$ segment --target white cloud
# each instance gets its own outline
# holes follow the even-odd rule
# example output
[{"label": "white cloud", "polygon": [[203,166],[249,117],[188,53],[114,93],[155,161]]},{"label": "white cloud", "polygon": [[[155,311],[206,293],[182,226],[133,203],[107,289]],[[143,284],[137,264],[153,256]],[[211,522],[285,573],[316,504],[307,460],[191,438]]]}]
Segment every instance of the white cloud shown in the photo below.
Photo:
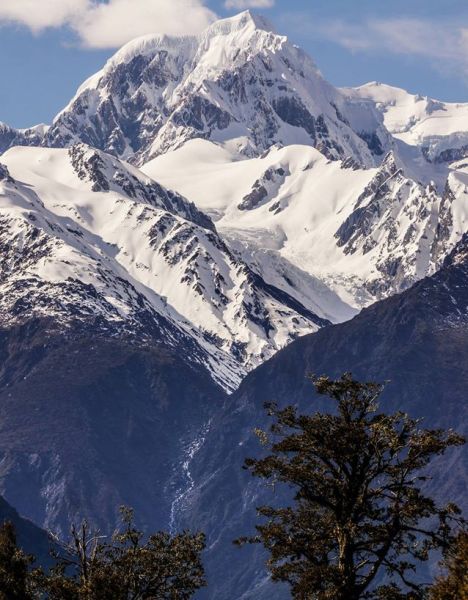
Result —
[{"label": "white cloud", "polygon": [[436,21],[425,19],[408,18],[370,19],[354,23],[339,19],[325,21],[306,19],[303,15],[290,13],[287,17],[290,26],[303,34],[334,42],[353,52],[383,53],[413,56],[428,60],[433,67],[439,70],[452,72],[458,70],[468,75],[468,28],[461,23],[448,19]]},{"label": "white cloud", "polygon": [[228,9],[237,9],[260,8],[272,8],[275,4],[275,0],[225,0],[225,7]]},{"label": "white cloud", "polygon": [[92,48],[112,48],[117,47],[138,36],[150,33],[163,33],[179,35],[197,33],[201,31],[215,19],[216,15],[206,7],[203,0],[109,0],[105,3],[97,0],[0,0],[0,23],[17,23],[25,26],[35,33],[50,27],[69,26],[77,35],[84,46]]},{"label": "white cloud", "polygon": [[354,22],[342,19],[321,20],[311,18],[310,13],[298,12],[287,12],[282,15],[282,21],[287,24],[289,31],[295,31],[303,37],[329,41],[342,46],[352,52],[378,55],[389,54],[419,58],[431,68],[443,74],[458,75],[468,78],[468,27],[462,21],[448,18],[438,20],[409,18],[364,19]]},{"label": "white cloud", "polygon": [[60,27],[88,8],[89,4],[89,0],[0,0],[0,23],[18,23],[26,26],[36,33],[48,27]]},{"label": "white cloud", "polygon": [[116,47],[137,36],[152,33],[164,33],[178,35],[197,33],[206,28],[215,17],[214,13],[209,10],[198,0],[110,0],[109,4],[95,4],[85,11],[80,18],[75,21],[74,27],[85,44],[90,47]]},{"label": "white cloud", "polygon": [[357,25],[350,24],[343,21],[334,21],[322,26],[321,31],[324,36],[354,51],[382,49],[395,54],[403,54],[445,58],[460,58],[461,53],[466,54],[466,30],[455,23],[449,22],[435,22],[416,19],[401,19],[373,19]]}]

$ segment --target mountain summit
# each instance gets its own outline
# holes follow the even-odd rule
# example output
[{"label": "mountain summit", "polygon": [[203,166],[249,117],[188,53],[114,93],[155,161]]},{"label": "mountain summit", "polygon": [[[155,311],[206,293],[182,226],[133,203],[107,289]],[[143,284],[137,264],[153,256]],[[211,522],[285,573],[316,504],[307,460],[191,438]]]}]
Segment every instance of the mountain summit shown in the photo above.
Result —
[{"label": "mountain summit", "polygon": [[277,33],[272,23],[265,17],[252,12],[252,11],[248,9],[234,16],[219,20],[212,24],[202,36],[202,37],[206,36],[209,37],[220,33],[225,34],[229,34],[237,32],[241,32],[249,29],[252,30],[262,30],[266,32]]},{"label": "mountain summit", "polygon": [[218,142],[246,156],[259,155],[274,144],[300,143],[315,146],[332,159],[351,156],[364,165],[373,165],[389,142],[380,114],[358,101],[350,101],[339,91],[325,81],[310,58],[284,36],[276,34],[266,20],[247,11],[228,19],[217,21],[201,34],[193,37],[145,36],[127,44],[110,59],[102,70],[84,83],[68,106],[57,117],[41,143],[54,147],[68,146],[80,141],[140,165],[149,159],[180,146],[188,140],[200,137]]},{"label": "mountain summit", "polygon": [[70,523],[88,515],[105,533],[114,530],[119,504],[132,505],[147,530],[205,527],[208,537],[211,598],[276,598],[265,584],[261,557],[252,556],[247,569],[228,549],[260,495],[253,485],[240,488],[242,463],[263,400],[308,402],[305,373],[352,370],[366,378],[395,380],[397,408],[430,415],[434,426],[455,426],[466,388],[466,370],[458,363],[467,346],[466,249],[468,222],[468,105],[449,105],[374,83],[355,89],[337,89],[325,80],[310,57],[260,18],[246,12],[214,23],[198,36],[148,35],[128,43],[82,86],[52,124],[19,131],[0,123],[0,494],[37,524],[64,532]]},{"label": "mountain summit", "polygon": [[[247,11],[213,23],[198,36],[148,35],[129,42],[105,63],[103,69],[84,82],[50,127],[40,126],[19,132],[0,124],[0,152],[11,146],[43,146],[33,149],[11,148],[1,156],[14,181],[4,184],[8,201],[2,202],[5,219],[20,228],[6,227],[1,238],[9,248],[22,243],[19,230],[40,231],[51,254],[35,272],[46,290],[52,280],[68,287],[70,278],[95,287],[106,314],[135,315],[135,296],[192,336],[241,370],[228,379],[229,389],[247,371],[299,336],[328,323],[346,320],[362,307],[404,289],[437,270],[466,229],[467,166],[463,161],[449,162],[450,156],[463,157],[463,147],[449,149],[465,110],[406,95],[402,90],[372,84],[355,89],[337,89],[325,80],[310,57],[271,27],[268,21]],[[26,289],[31,283],[31,263],[5,268],[8,286],[23,273]],[[435,155],[424,145],[429,138],[420,133],[430,114],[432,143],[437,132],[443,153]],[[444,138],[442,113],[451,112]],[[37,219],[34,225],[24,211],[25,202]],[[412,123],[419,133],[400,133]],[[122,280],[137,291],[123,293]],[[11,307],[5,299],[6,319],[11,319]]]}]

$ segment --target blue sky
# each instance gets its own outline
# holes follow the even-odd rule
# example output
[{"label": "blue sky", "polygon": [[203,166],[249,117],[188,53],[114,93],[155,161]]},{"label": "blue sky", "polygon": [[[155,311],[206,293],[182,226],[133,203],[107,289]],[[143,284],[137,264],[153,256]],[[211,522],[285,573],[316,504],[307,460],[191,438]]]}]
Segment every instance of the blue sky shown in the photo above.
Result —
[{"label": "blue sky", "polygon": [[99,68],[121,43],[140,34],[147,33],[147,29],[172,33],[189,33],[202,28],[216,16],[224,17],[248,6],[257,12],[268,16],[280,33],[284,33],[310,53],[327,79],[337,85],[358,85],[371,80],[378,80],[447,101],[468,101],[468,0],[118,0],[62,0],[0,0],[0,70],[2,77],[0,92],[0,120],[17,127],[26,127],[39,122],[50,122],[53,117],[69,100],[80,83]]}]

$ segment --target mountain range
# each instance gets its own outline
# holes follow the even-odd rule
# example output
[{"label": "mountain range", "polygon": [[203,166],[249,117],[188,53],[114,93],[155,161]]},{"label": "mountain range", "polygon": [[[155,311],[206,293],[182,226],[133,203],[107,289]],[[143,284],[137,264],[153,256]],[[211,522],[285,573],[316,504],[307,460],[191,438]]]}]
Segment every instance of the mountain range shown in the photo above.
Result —
[{"label": "mountain range", "polygon": [[[336,88],[326,81],[310,57],[250,11],[215,23],[199,36],[179,37],[152,35],[128,43],[85,83],[52,123],[18,131],[0,123],[0,492],[22,515],[65,536],[69,522],[87,516],[104,531],[113,530],[121,503],[133,506],[144,529],[203,528],[208,534],[209,599],[284,597],[266,579],[261,552],[244,559],[229,541],[251,525],[261,491],[245,479],[240,468],[246,452],[256,452],[250,431],[263,420],[263,400],[295,401],[309,407],[312,392],[304,377],[310,371],[335,375],[351,370],[360,377],[391,381],[385,395],[386,408],[403,408],[437,426],[458,426],[465,401],[467,333],[468,104],[448,104],[375,82],[356,88]],[[438,493],[463,497],[462,453],[458,453]]]}]

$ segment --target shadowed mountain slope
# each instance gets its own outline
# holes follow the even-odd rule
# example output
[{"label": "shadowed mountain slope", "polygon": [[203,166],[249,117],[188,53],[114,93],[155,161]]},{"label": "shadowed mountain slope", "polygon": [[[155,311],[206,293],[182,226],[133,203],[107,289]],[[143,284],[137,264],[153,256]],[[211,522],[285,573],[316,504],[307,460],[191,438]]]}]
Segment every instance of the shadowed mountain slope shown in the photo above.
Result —
[{"label": "shadowed mountain slope", "polygon": [[[253,531],[256,506],[285,498],[284,489],[265,489],[241,469],[245,457],[258,454],[260,450],[253,428],[269,426],[263,407],[264,402],[277,401],[280,405],[296,403],[304,410],[329,410],[329,403],[316,397],[307,375],[313,373],[337,377],[347,370],[363,380],[389,381],[382,399],[382,409],[386,411],[404,410],[412,416],[424,418],[424,426],[450,428],[463,432],[466,426],[468,375],[468,237],[466,235],[437,274],[420,282],[404,293],[373,305],[349,322],[327,328],[297,341],[250,374],[213,423],[211,431],[191,467],[195,483],[178,522],[184,525],[195,525],[209,532],[209,554],[207,559],[212,585],[207,597],[225,600],[233,598],[288,598],[285,588],[268,584],[264,562],[265,558],[260,549],[236,549],[231,543],[236,537]],[[467,472],[465,450],[458,448],[433,464],[430,490],[441,501],[455,501],[466,507]]]}]

